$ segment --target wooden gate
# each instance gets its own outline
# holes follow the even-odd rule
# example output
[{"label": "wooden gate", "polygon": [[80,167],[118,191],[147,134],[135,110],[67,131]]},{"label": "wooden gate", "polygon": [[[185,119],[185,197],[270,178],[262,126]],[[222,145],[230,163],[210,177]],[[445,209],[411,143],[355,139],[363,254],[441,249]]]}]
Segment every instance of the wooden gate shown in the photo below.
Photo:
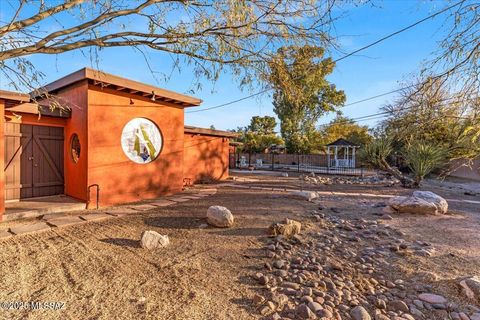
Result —
[{"label": "wooden gate", "polygon": [[10,123],[5,123],[5,178],[6,200],[27,198],[60,194],[64,194],[64,145],[63,128],[43,126],[38,126]]}]

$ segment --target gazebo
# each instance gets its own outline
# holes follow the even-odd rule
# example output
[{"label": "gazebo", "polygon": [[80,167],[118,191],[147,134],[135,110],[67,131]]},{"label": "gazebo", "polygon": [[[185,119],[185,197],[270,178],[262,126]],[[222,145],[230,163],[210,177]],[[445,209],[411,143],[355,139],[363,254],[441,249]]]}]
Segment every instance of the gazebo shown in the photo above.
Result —
[{"label": "gazebo", "polygon": [[[327,149],[327,163],[328,167],[343,168],[355,168],[355,152],[358,146],[342,138],[341,138],[331,143],[326,145]],[[333,158],[332,160],[331,149],[333,149]]]}]

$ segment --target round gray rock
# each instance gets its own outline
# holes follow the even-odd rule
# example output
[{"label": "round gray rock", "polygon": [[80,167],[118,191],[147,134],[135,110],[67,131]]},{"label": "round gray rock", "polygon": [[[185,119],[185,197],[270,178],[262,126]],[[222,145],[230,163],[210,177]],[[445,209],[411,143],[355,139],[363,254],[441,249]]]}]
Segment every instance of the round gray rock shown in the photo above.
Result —
[{"label": "round gray rock", "polygon": [[161,248],[168,246],[170,244],[169,237],[166,235],[162,235],[154,231],[148,230],[150,231],[144,231],[141,236],[141,240],[140,243],[142,248],[150,250]]},{"label": "round gray rock", "polygon": [[208,208],[207,213],[207,220],[208,224],[212,225],[212,226],[224,228],[232,227],[234,223],[234,217],[232,213],[226,207],[220,206],[212,206]]}]

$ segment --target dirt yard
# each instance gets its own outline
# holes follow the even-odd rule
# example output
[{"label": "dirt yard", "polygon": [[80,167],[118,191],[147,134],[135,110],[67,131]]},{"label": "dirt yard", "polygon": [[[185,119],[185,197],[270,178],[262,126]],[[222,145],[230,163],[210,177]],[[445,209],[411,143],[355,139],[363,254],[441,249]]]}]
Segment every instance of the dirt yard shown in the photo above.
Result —
[{"label": "dirt yard", "polygon": [[[316,203],[294,198],[284,192],[220,187],[214,196],[182,203],[137,214],[32,234],[16,236],[0,242],[0,302],[23,301],[64,302],[65,306],[60,310],[0,310],[0,319],[262,319],[259,309],[252,301],[254,295],[265,291],[253,275],[263,269],[265,263],[272,260],[265,255],[265,247],[271,241],[266,232],[268,226],[285,218],[291,218],[302,222],[305,227],[305,238],[315,242],[313,235],[324,227],[312,218],[312,213],[319,212],[327,218],[341,219],[354,222],[360,219],[371,221],[379,219],[385,199],[359,196],[324,196]],[[435,292],[443,295],[472,314],[475,310],[474,303],[461,297],[454,280],[460,276],[473,275],[480,276],[480,205],[451,201],[449,216],[419,217],[411,215],[395,215],[384,222],[398,230],[403,238],[412,242],[418,240],[429,242],[436,250],[432,257],[406,256],[396,257],[386,278],[417,279],[421,272],[434,274],[421,280]],[[411,191],[397,187],[346,185],[312,186],[303,184],[295,176],[291,178],[248,176],[248,181],[236,181],[243,185],[282,187],[301,187],[314,190],[378,194],[407,194]],[[235,226],[230,229],[202,228],[206,211],[210,205],[221,205],[230,209],[235,217]],[[156,251],[143,250],[138,243],[143,230],[154,230],[170,237],[170,247]],[[451,189],[427,188],[449,199],[480,200]]]}]

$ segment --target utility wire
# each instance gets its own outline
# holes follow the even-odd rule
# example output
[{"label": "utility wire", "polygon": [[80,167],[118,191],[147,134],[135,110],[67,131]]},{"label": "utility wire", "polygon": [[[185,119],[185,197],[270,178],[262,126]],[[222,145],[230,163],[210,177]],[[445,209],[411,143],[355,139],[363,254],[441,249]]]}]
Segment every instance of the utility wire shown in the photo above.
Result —
[{"label": "utility wire", "polygon": [[[367,49],[401,33],[406,31],[418,25],[443,13],[459,5],[466,0],[462,0],[435,13],[413,23],[399,30],[389,34],[373,42],[343,56],[332,61],[335,63],[351,56],[357,53]],[[272,88],[268,88],[258,92],[236,100],[203,109],[197,110],[186,111],[186,113],[193,113],[202,112],[206,111],[221,108],[242,101],[246,100],[267,92],[273,90]],[[362,102],[370,100],[402,90],[412,86],[407,87],[398,89],[385,94],[381,94],[377,96],[365,99],[362,101],[357,101],[348,105],[356,104]]]},{"label": "utility wire", "polygon": [[[373,118],[383,118],[392,114],[399,111],[405,111],[417,107],[416,105],[412,106],[402,107],[395,110],[389,111],[391,110],[376,113],[362,116],[355,118],[350,118],[344,121],[340,121],[336,123],[338,124],[353,122],[356,122],[368,120],[373,120]],[[476,101],[479,97],[475,98],[467,99],[462,99],[454,101],[449,102],[444,104],[437,105],[434,107],[444,107],[454,103],[462,102],[467,101]],[[471,118],[468,117],[452,116],[445,116],[446,117],[461,119],[467,120]],[[457,98],[455,97],[450,97],[437,102],[443,102]],[[328,122],[327,124],[323,124],[318,127],[325,127],[329,125]]]}]

